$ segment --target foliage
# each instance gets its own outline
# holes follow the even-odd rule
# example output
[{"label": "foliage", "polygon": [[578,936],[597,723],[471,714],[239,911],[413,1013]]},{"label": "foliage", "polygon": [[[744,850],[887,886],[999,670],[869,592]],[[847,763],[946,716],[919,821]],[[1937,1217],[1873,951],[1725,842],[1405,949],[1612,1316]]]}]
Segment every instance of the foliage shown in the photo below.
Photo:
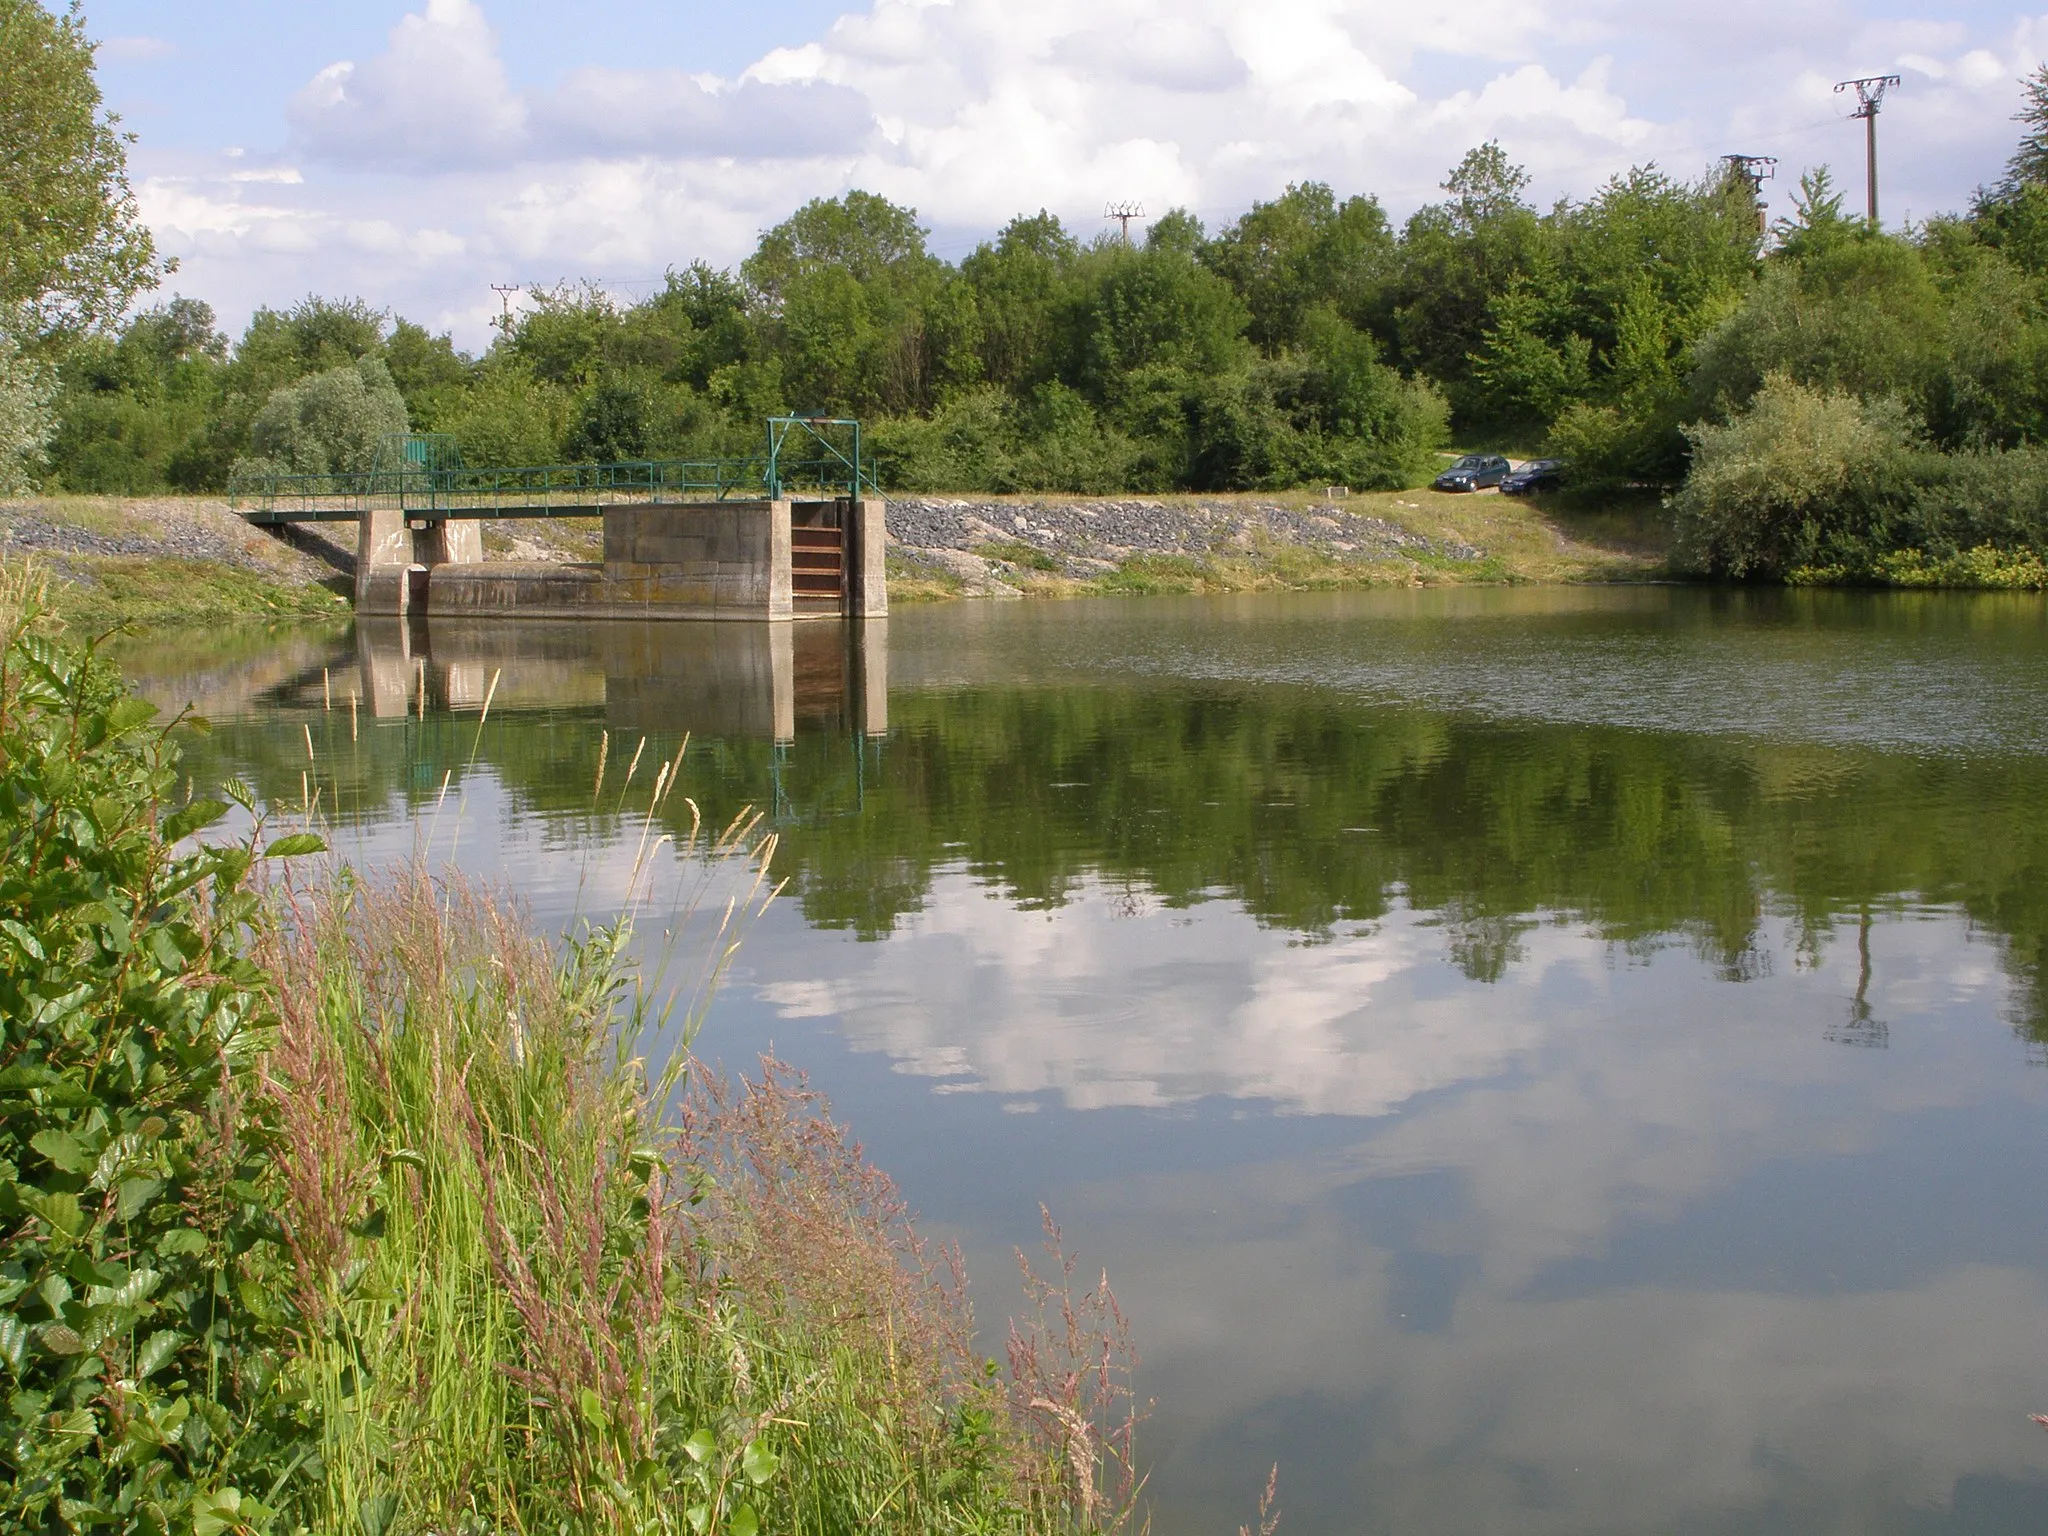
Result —
[{"label": "foliage", "polygon": [[1852,236],[1830,241],[1773,264],[1747,302],[1702,340],[1690,390],[1690,414],[1696,417],[1724,415],[1745,405],[1774,374],[1817,389],[1850,393],[1862,398],[1894,396],[1922,403],[1942,361],[1944,296],[1913,247],[1896,239]]},{"label": "foliage", "polygon": [[28,489],[57,425],[50,409],[54,392],[43,368],[23,353],[15,337],[5,325],[0,323],[0,496],[16,495]]},{"label": "foliage", "polygon": [[251,457],[238,463],[238,470],[309,475],[326,475],[363,472],[372,466],[379,439],[410,429],[404,401],[382,359],[367,355],[354,364],[345,364],[277,389],[252,423],[250,434]]},{"label": "foliage", "polygon": [[603,463],[643,458],[647,455],[649,433],[644,396],[629,386],[609,381],[598,386],[583,402],[564,444],[563,453],[569,461]]},{"label": "foliage", "polygon": [[2013,118],[2025,128],[2020,143],[2008,162],[2003,189],[2008,195],[2024,187],[2048,185],[2048,64],[2039,65],[2023,83],[2024,102]]},{"label": "foliage", "polygon": [[[245,952],[258,901],[246,887],[254,847],[185,845],[228,808],[202,799],[171,811],[179,755],[147,704],[127,696],[114,671],[92,652],[61,647],[38,631],[39,600],[26,575],[8,579],[0,671],[0,1020],[0,1357],[10,1381],[0,1440],[0,1503],[10,1530],[240,1533],[297,1504],[315,1442],[288,1370],[294,1313],[281,1291],[270,1173],[277,1124],[258,1087],[258,1064],[274,1024],[269,987]],[[271,855],[318,848],[316,837],[274,841]]]},{"label": "foliage", "polygon": [[1900,468],[1915,438],[1912,420],[1896,402],[1866,405],[1853,395],[1813,388],[1781,375],[1772,375],[1747,407],[1725,425],[1704,423],[1689,429],[1694,461],[1685,485],[1671,502],[1679,535],[1674,562],[1704,573],[1732,576],[1781,576],[1793,567],[1813,564],[1843,539],[1861,533],[1857,514],[1873,483]]},{"label": "foliage", "polygon": [[138,494],[170,486],[194,489],[206,479],[209,435],[222,402],[221,377],[228,356],[228,340],[216,331],[213,310],[199,301],[180,297],[136,315],[118,337],[84,337],[66,353],[60,370],[59,425],[48,451],[58,485],[73,491]]},{"label": "foliage", "polygon": [[126,143],[112,116],[105,113],[93,71],[94,50],[77,0],[60,17],[33,0],[0,0],[0,189],[0,315],[25,310],[35,331],[76,332],[114,322],[140,292],[157,284],[160,270],[149,231],[141,222],[126,176]]},{"label": "foliage", "polygon": [[1981,544],[1964,552],[1934,557],[1917,548],[1889,551],[1857,565],[1799,566],[1786,573],[1787,584],[1795,586],[1867,585],[1908,589],[1955,588],[1978,591],[2048,591],[2048,562],[2030,551],[2016,553]]},{"label": "foliage", "polygon": [[488,366],[455,406],[438,421],[438,429],[454,435],[466,463],[479,466],[523,466],[560,462],[571,397],[567,391],[512,366]]}]

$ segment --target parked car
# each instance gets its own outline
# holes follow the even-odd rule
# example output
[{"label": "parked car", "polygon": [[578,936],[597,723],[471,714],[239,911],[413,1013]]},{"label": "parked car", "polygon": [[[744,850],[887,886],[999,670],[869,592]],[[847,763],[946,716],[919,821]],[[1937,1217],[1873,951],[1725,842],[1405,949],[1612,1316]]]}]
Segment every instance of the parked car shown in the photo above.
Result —
[{"label": "parked car", "polygon": [[1433,488],[1442,491],[1467,492],[1498,485],[1510,471],[1509,461],[1500,455],[1484,454],[1469,454],[1462,457],[1434,480]]},{"label": "parked car", "polygon": [[1506,495],[1525,495],[1560,489],[1562,482],[1562,461],[1555,459],[1537,459],[1526,462],[1514,469],[1500,481],[1500,491]]}]

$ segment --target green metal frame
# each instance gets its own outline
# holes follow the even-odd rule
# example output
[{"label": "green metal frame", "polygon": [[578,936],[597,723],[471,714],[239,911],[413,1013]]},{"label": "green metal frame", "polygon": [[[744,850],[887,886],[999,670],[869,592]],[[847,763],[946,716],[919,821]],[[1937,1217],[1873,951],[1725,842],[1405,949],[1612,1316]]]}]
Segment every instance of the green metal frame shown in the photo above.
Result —
[{"label": "green metal frame", "polygon": [[780,416],[769,420],[766,457],[702,461],[652,460],[474,469],[465,466],[455,439],[444,434],[392,434],[379,440],[369,471],[334,475],[237,473],[229,480],[229,504],[255,525],[356,520],[366,511],[397,510],[414,519],[433,521],[595,516],[614,505],[781,497],[800,487],[856,498],[881,491],[871,466],[862,463],[860,423],[851,420]]},{"label": "green metal frame", "polygon": [[[881,492],[870,465],[862,464],[861,422],[853,419],[812,416],[770,417],[767,424],[767,459],[764,480],[769,498],[779,498],[790,481],[838,491],[843,484],[846,497],[859,500],[864,489]],[[791,457],[789,447],[791,438],[812,451],[807,458]]]}]

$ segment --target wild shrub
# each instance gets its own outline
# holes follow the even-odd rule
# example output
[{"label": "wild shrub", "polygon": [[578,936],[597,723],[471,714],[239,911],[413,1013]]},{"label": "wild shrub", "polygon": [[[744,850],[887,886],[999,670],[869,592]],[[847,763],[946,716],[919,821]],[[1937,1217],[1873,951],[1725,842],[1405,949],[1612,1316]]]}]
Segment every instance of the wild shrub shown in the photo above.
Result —
[{"label": "wild shrub", "polygon": [[17,494],[28,489],[56,426],[51,410],[56,393],[44,370],[23,354],[4,317],[0,315],[0,496]]},{"label": "wild shrub", "polygon": [[610,463],[645,458],[649,440],[648,405],[643,393],[627,385],[609,379],[593,388],[582,402],[564,444],[564,454],[571,462]]},{"label": "wild shrub", "polygon": [[408,431],[409,421],[404,401],[381,358],[368,357],[283,386],[273,392],[250,426],[250,456],[237,464],[237,471],[324,475],[362,472],[371,468],[379,438]]},{"label": "wild shrub", "polygon": [[1705,574],[1739,577],[1780,577],[1796,566],[1813,564],[1848,545],[1875,538],[1889,544],[1871,509],[1897,503],[1896,485],[1914,445],[1914,424],[1901,406],[1891,402],[1864,403],[1853,396],[1812,388],[1782,376],[1771,377],[1748,406],[1724,425],[1706,421],[1686,430],[1693,450],[1692,470],[1683,488],[1669,500],[1676,524],[1675,564]]},{"label": "wild shrub", "polygon": [[[286,1373],[294,1319],[269,1199],[278,1124],[258,1086],[258,1064],[275,1026],[268,984],[246,952],[258,902],[247,886],[254,849],[185,842],[228,811],[216,801],[175,804],[178,754],[169,734],[93,649],[64,646],[39,630],[39,599],[27,575],[13,575],[0,599],[0,1278],[0,1358],[9,1388],[0,1415],[0,1526],[21,1531],[241,1532],[296,1503],[318,1443]],[[270,853],[317,847],[317,839],[285,838]]]},{"label": "wild shrub", "polygon": [[570,394],[563,386],[533,377],[516,363],[483,367],[465,394],[438,423],[440,429],[454,435],[466,464],[474,466],[525,466],[560,462],[570,422]]}]

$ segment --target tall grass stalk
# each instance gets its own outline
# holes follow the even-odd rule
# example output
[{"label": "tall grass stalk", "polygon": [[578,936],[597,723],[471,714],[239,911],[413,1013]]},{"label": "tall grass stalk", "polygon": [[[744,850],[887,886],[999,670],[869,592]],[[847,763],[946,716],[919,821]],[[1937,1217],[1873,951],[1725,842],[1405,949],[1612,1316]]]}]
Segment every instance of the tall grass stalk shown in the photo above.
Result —
[{"label": "tall grass stalk", "polygon": [[[0,1351],[17,1385],[0,1454],[0,1496],[30,1523],[251,1536],[273,1529],[367,1536],[499,1531],[569,1536],[757,1536],[757,1532],[1108,1532],[1131,1517],[1129,1352],[1106,1285],[1074,1297],[1071,1261],[1032,1292],[1039,1319],[1012,1335],[1011,1372],[976,1358],[958,1253],[923,1244],[900,1197],[795,1073],[770,1061],[756,1082],[719,1080],[687,1055],[705,1003],[769,899],[773,840],[751,811],[711,833],[695,806],[671,866],[655,829],[683,756],[656,768],[619,918],[553,945],[503,899],[420,860],[383,876],[283,866],[263,897],[243,887],[254,864],[321,852],[310,831],[270,839],[246,785],[222,789],[255,823],[245,844],[193,841],[231,808],[195,799],[171,813],[176,758],[108,668],[42,641],[33,576],[0,570],[0,707],[15,816],[8,863],[48,941],[10,920],[17,955],[8,1036],[54,1065],[12,1063],[5,1192],[31,1218],[11,1223]],[[634,925],[667,868],[677,873],[661,967],[647,986],[626,961]],[[318,823],[322,792],[310,729],[297,816]],[[667,956],[696,955],[698,974],[666,987]],[[102,871],[105,900],[81,902],[78,871]],[[61,1260],[92,1285],[82,1294],[49,1265]]]},{"label": "tall grass stalk", "polygon": [[795,1072],[769,1061],[757,1081],[725,1082],[682,1049],[745,927],[771,896],[752,816],[684,851],[741,876],[700,945],[704,973],[676,991],[682,1014],[627,978],[628,921],[587,931],[557,952],[502,902],[462,880],[413,867],[374,881],[343,872],[276,892],[283,916],[258,957],[278,981],[281,1024],[269,1082],[286,1130],[279,1154],[307,1387],[324,1428],[317,1528],[366,1536],[468,1530],[630,1532],[1105,1531],[1127,1522],[1137,1491],[1129,1475],[1129,1358],[1107,1289],[1072,1298],[1069,1267],[1033,1297],[1056,1323],[1013,1334],[1011,1376],[976,1356],[958,1253],[925,1245],[898,1195]]}]

